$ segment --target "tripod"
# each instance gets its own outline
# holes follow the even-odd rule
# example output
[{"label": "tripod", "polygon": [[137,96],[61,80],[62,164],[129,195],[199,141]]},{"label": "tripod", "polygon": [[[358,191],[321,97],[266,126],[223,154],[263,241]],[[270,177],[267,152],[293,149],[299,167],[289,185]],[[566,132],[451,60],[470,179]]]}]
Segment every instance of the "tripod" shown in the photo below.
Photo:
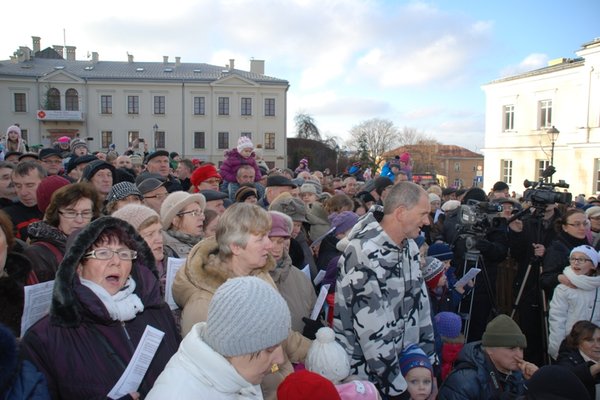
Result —
[{"label": "tripod", "polygon": [[[491,310],[494,315],[498,314],[495,300],[489,276],[483,260],[483,257],[478,249],[475,248],[477,239],[471,236],[467,236],[465,242],[466,249],[462,275],[463,276],[472,268],[480,268],[483,279],[484,288],[491,306]],[[473,307],[476,291],[482,289],[477,287],[477,276],[473,279],[474,285],[470,293],[470,294],[468,311],[465,318],[465,322],[464,331],[465,341],[468,341],[472,318]],[[461,302],[458,309],[459,315],[463,316],[461,310],[463,302]]]}]

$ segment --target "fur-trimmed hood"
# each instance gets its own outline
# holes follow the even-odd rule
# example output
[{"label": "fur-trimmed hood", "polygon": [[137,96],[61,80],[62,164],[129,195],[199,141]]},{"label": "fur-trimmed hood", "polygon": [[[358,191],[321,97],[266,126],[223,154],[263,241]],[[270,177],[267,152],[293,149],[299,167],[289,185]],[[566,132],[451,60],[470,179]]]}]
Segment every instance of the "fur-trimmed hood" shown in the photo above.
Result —
[{"label": "fur-trimmed hood", "polygon": [[[210,237],[203,240],[193,247],[188,256],[184,269],[184,275],[178,274],[178,278],[175,279],[173,290],[176,302],[183,307],[191,296],[199,289],[213,293],[227,280],[234,277],[224,266],[218,255],[218,245],[215,237]],[[254,271],[253,275],[258,275],[262,273],[267,274],[275,268],[275,260],[269,254],[266,265],[261,268]]]},{"label": "fur-trimmed hood", "polygon": [[137,251],[137,258],[133,260],[131,274],[136,283],[135,292],[139,297],[146,308],[158,305],[162,302],[158,278],[155,265],[155,260],[150,249],[144,240],[131,225],[124,221],[110,216],[105,216],[93,221],[83,229],[74,233],[69,237],[66,254],[58,269],[56,276],[50,313],[51,324],[69,327],[79,326],[82,321],[90,318],[101,321],[112,322],[105,307],[92,291],[81,284],[77,272],[77,268],[85,252],[104,230],[111,228],[117,228],[123,230],[127,236],[133,239],[136,248],[131,249]]}]

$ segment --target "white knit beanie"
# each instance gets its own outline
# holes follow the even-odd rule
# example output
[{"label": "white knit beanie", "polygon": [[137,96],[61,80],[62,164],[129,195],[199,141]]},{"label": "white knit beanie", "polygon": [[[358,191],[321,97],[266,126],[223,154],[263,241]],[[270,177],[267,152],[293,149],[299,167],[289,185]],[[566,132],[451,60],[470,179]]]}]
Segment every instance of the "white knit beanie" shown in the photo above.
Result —
[{"label": "white knit beanie", "polygon": [[216,352],[226,357],[246,355],[255,353],[279,344],[288,337],[291,324],[291,318],[288,306],[284,299],[274,288],[264,281],[258,278],[249,276],[230,279],[218,288],[209,305],[206,327],[202,339]]},{"label": "white knit beanie", "polygon": [[341,345],[336,342],[334,332],[331,328],[323,327],[318,330],[316,337],[310,347],[305,361],[305,365],[308,370],[320,374],[334,383],[337,384],[350,375],[350,361],[348,355]]},{"label": "white knit beanie", "polygon": [[139,232],[139,228],[145,221],[154,216],[160,219],[159,215],[152,209],[144,205],[131,203],[132,204],[127,204],[113,213],[112,216],[118,218],[127,222],[131,225]]},{"label": "white knit beanie", "polygon": [[243,149],[248,148],[253,149],[254,147],[253,143],[252,143],[251,139],[246,136],[241,136],[238,141],[237,148],[238,152],[241,152]]},{"label": "white knit beanie", "polygon": [[168,195],[163,202],[160,210],[161,222],[164,229],[169,229],[176,215],[188,205],[195,202],[199,204],[202,210],[204,210],[206,206],[206,202],[205,197],[201,194],[192,194],[182,191],[176,191]]}]

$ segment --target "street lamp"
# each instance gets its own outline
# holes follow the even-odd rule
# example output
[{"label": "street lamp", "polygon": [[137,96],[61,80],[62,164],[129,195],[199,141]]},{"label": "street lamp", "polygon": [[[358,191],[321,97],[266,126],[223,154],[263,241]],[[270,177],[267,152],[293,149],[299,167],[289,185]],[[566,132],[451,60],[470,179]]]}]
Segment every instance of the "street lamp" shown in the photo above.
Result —
[{"label": "street lamp", "polygon": [[338,174],[338,169],[339,153],[340,149],[339,145],[336,144],[335,148],[336,156],[336,164],[335,175],[337,178]]},{"label": "street lamp", "polygon": [[[556,143],[560,131],[553,126],[551,128],[546,131],[547,135],[551,142],[551,155],[550,166],[553,166],[555,141]],[[550,182],[552,182],[552,176],[550,176]]]}]

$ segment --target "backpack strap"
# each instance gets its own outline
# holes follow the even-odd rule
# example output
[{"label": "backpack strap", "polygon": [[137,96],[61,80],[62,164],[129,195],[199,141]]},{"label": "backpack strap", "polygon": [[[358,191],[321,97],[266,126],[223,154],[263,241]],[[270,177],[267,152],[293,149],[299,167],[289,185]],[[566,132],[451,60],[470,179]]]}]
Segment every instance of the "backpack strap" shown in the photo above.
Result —
[{"label": "backpack strap", "polygon": [[43,241],[37,241],[31,244],[32,245],[38,245],[46,248],[52,252],[56,259],[59,265],[62,261],[64,256],[58,249],[58,248],[50,243]]}]

